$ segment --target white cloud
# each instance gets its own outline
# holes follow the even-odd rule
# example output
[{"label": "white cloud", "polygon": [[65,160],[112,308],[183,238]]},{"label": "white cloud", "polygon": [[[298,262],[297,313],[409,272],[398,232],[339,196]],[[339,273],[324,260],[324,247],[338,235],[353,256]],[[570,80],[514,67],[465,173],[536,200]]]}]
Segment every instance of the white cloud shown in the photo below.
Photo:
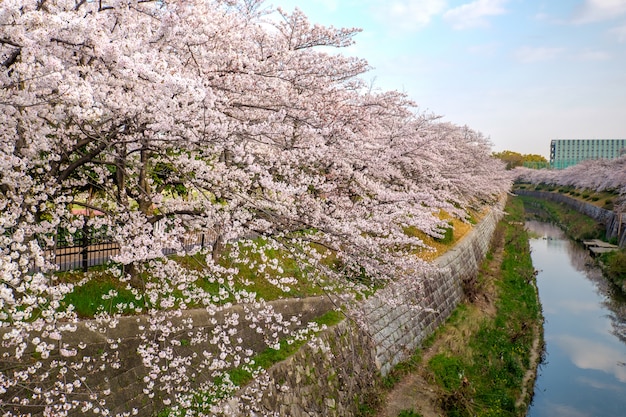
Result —
[{"label": "white cloud", "polygon": [[616,384],[607,383],[602,381],[591,378],[585,377],[579,377],[575,379],[580,383],[587,386],[597,389],[608,391],[612,391],[622,393],[624,393],[625,390],[623,386]]},{"label": "white cloud", "polygon": [[579,7],[574,16],[573,23],[587,23],[612,19],[620,16],[626,14],[626,0],[585,0],[583,4]]},{"label": "white cloud", "polygon": [[405,30],[414,30],[428,25],[434,17],[442,13],[446,7],[446,0],[394,0],[382,3],[378,6],[375,6],[374,11],[377,16],[382,17],[388,21],[389,26]]},{"label": "white cloud", "polygon": [[611,59],[611,54],[605,51],[595,50],[586,50],[578,54],[577,59],[583,61],[606,61]]},{"label": "white cloud", "polygon": [[562,48],[536,47],[522,47],[517,50],[514,54],[516,60],[524,64],[545,61],[554,60],[562,54],[563,50]]},{"label": "white cloud", "polygon": [[561,335],[554,338],[559,347],[564,350],[574,364],[581,369],[589,369],[601,371],[612,375],[621,382],[626,382],[626,367],[622,366],[618,366],[618,364],[626,362],[626,356],[618,350],[597,342],[577,337],[566,335]]},{"label": "white cloud", "polygon": [[476,45],[469,46],[468,51],[470,54],[483,56],[493,56],[498,50],[501,46],[501,42],[492,42],[488,43]]},{"label": "white cloud", "polygon": [[457,7],[448,11],[444,14],[444,18],[450,22],[455,29],[463,29],[488,25],[487,17],[499,15],[506,13],[505,4],[507,0],[477,0]]},{"label": "white cloud", "polygon": [[609,34],[616,36],[617,40],[620,42],[626,42],[626,24],[621,26],[615,27],[609,30]]},{"label": "white cloud", "polygon": [[587,412],[578,410],[574,407],[568,405],[552,403],[548,402],[547,406],[544,406],[549,415],[555,417],[592,417],[592,415]]}]

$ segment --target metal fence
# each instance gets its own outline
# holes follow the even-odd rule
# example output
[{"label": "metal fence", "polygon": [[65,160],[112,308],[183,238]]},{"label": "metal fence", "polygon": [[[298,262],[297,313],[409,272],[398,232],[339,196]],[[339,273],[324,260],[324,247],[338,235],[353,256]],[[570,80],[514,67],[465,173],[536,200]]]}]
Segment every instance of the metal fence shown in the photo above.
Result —
[{"label": "metal fence", "polygon": [[[53,255],[55,264],[57,265],[59,271],[66,271],[80,269],[86,272],[91,267],[108,263],[112,257],[120,253],[119,245],[115,242],[108,241],[103,239],[103,234],[86,228],[73,234],[70,239],[65,238],[63,233],[58,237],[56,246],[53,250],[47,251],[47,255]],[[202,248],[212,243],[211,236],[206,233],[194,232],[189,234],[182,239],[183,247],[185,251],[191,251],[197,248]],[[163,255],[171,255],[178,251],[173,248],[163,248]]]},{"label": "metal fence", "polygon": [[87,242],[79,245],[69,246],[57,246],[55,250],[51,251],[54,255],[54,259],[59,271],[65,271],[77,269],[81,269],[85,272],[90,267],[107,263],[111,258],[119,253],[119,245],[114,242]]}]

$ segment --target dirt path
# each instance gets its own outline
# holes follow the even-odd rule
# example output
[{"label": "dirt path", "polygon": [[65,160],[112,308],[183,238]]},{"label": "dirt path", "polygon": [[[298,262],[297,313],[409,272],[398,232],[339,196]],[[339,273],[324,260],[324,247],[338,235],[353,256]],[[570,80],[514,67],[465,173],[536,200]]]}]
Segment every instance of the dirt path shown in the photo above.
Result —
[{"label": "dirt path", "polygon": [[[425,370],[421,364],[420,369],[406,376],[394,386],[393,390],[389,392],[384,402],[385,405],[378,415],[378,417],[396,417],[402,410],[412,410],[418,412],[424,417],[440,417],[445,416],[438,406],[438,400],[440,395],[436,386],[430,384],[427,379]],[[426,355],[424,351],[423,363],[427,363],[436,348],[433,344],[433,349],[429,349],[430,355]]]}]

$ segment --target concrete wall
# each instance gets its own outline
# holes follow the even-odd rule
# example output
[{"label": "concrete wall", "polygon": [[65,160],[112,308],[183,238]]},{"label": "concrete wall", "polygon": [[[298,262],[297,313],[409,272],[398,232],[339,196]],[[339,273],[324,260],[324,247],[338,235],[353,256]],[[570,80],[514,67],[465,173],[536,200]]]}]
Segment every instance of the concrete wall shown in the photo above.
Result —
[{"label": "concrete wall", "polygon": [[618,238],[619,246],[626,247],[626,233],[624,233],[624,223],[620,227],[621,216],[612,211],[601,208],[587,202],[581,201],[563,194],[543,191],[525,190],[516,190],[516,193],[520,195],[543,199],[564,204],[592,218],[601,224],[605,226],[606,232],[606,239]]}]

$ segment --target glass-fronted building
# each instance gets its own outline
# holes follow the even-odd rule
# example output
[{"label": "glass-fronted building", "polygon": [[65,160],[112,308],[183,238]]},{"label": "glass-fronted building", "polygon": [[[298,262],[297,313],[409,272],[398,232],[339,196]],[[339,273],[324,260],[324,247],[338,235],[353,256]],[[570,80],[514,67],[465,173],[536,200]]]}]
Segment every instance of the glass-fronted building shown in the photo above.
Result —
[{"label": "glass-fronted building", "polygon": [[556,139],[551,141],[550,156],[550,167],[553,169],[563,169],[589,159],[611,159],[620,157],[626,153],[626,139]]}]

